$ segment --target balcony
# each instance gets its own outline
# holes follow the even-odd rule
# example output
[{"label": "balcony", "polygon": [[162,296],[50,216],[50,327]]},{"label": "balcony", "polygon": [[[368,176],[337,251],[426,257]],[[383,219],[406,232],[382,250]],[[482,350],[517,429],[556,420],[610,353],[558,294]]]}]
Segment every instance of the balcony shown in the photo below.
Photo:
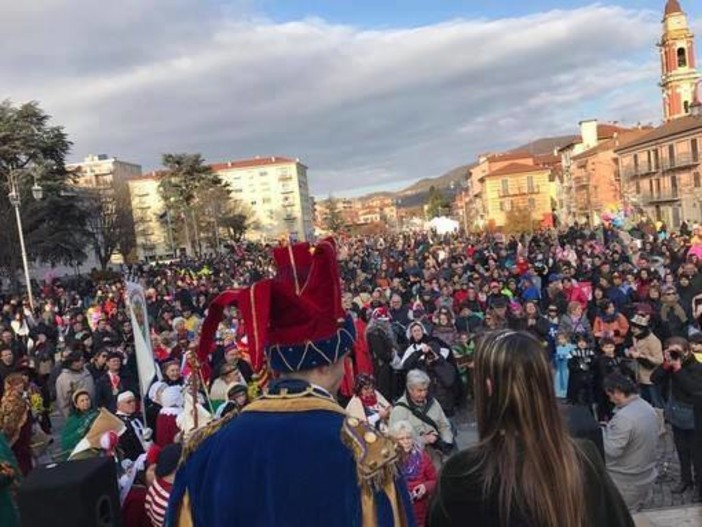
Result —
[{"label": "balcony", "polygon": [[686,168],[692,167],[700,164],[700,158],[699,154],[688,153],[684,154],[680,154],[671,159],[662,159],[662,168],[667,171]]},{"label": "balcony", "polygon": [[518,196],[527,195],[540,194],[540,187],[537,185],[530,187],[523,187],[509,188],[507,189],[501,188],[497,191],[500,198],[514,197]]},{"label": "balcony", "polygon": [[669,201],[676,201],[680,199],[680,190],[677,188],[673,188],[671,189],[663,189],[652,194],[650,193],[642,193],[640,198],[644,204],[650,204]]},{"label": "balcony", "polygon": [[621,172],[624,177],[628,179],[651,174],[658,172],[659,168],[654,165],[642,165],[644,166],[632,167],[628,167],[622,170]]}]

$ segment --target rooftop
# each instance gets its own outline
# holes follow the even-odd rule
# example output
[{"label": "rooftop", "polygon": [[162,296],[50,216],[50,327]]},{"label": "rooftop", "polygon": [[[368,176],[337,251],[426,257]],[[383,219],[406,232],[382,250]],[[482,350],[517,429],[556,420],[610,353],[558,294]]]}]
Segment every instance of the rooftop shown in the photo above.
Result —
[{"label": "rooftop", "polygon": [[259,156],[249,159],[237,160],[212,164],[211,167],[214,172],[230,169],[250,168],[264,166],[293,163],[300,163],[299,159],[293,159],[285,157],[276,156],[260,157]]},{"label": "rooftop", "polygon": [[529,165],[522,163],[510,163],[504,167],[486,174],[486,177],[498,176],[502,176],[516,174],[537,172],[547,170],[549,169],[542,166]]},{"label": "rooftop", "polygon": [[642,136],[617,148],[615,151],[620,152],[638,147],[655,143],[666,140],[675,136],[689,132],[696,131],[702,132],[702,116],[696,116],[688,115],[671,121],[651,130]]},{"label": "rooftop", "polygon": [[668,0],[665,7],[665,15],[669,15],[682,12],[682,9],[678,0]]},{"label": "rooftop", "polygon": [[596,146],[580,153],[572,157],[573,162],[574,161],[585,159],[596,154],[617,148],[623,148],[647,134],[653,130],[652,126],[643,128],[631,130],[626,130],[620,133],[615,137],[601,142]]}]

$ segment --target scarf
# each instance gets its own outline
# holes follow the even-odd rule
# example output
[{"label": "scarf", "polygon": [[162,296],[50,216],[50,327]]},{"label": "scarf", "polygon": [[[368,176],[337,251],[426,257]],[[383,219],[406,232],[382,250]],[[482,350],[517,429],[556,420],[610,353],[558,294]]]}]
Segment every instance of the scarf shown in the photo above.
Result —
[{"label": "scarf", "polygon": [[413,447],[411,452],[407,456],[401,468],[401,471],[405,481],[410,481],[418,477],[421,469],[422,452],[418,447]]},{"label": "scarf", "polygon": [[378,400],[375,392],[368,396],[359,395],[359,397],[364,407],[368,408],[377,406],[378,402]]}]

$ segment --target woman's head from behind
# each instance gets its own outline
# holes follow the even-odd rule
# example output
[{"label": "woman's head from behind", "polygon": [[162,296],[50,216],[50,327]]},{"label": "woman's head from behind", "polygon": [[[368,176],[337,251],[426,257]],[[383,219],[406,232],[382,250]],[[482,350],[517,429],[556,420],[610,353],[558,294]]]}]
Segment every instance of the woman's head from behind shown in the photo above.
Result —
[{"label": "woman's head from behind", "polygon": [[496,433],[536,434],[543,427],[551,427],[550,419],[558,420],[558,409],[552,384],[551,369],[545,357],[542,345],[528,333],[509,330],[486,333],[478,342],[474,363],[474,384],[477,420],[481,438],[486,439]]},{"label": "woman's head from behind", "polygon": [[540,342],[529,333],[510,330],[486,333],[478,343],[474,357],[474,381],[475,409],[480,441],[478,447],[484,460],[482,467],[485,489],[497,490],[504,518],[510,518],[512,507],[519,503],[523,511],[536,520],[535,524],[552,527],[561,526],[573,527],[582,525],[584,510],[582,503],[582,478],[575,448],[567,433],[557,405],[550,366]]}]

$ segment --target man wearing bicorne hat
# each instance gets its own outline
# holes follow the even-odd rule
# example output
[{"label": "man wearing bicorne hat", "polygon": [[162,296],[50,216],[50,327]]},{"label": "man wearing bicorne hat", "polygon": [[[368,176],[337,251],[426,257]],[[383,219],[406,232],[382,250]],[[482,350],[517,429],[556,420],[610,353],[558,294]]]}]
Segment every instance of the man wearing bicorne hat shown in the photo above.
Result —
[{"label": "man wearing bicorne hat", "polygon": [[347,416],[334,398],[344,374],[344,358],[354,346],[355,333],[353,321],[342,309],[340,282],[334,241],[326,239],[313,248],[304,243],[274,249],[278,276],[256,283],[248,289],[223,293],[211,303],[199,345],[201,361],[211,350],[217,326],[227,305],[236,304],[243,316],[254,369],[260,373],[266,360],[277,375],[261,398],[216,424],[204,429],[199,445],[186,445],[184,459],[176,477],[170,500],[167,523],[171,527],[189,526],[228,527],[268,527],[353,526],[402,527],[415,525],[408,492],[397,475],[397,454],[393,443],[367,424]]}]

